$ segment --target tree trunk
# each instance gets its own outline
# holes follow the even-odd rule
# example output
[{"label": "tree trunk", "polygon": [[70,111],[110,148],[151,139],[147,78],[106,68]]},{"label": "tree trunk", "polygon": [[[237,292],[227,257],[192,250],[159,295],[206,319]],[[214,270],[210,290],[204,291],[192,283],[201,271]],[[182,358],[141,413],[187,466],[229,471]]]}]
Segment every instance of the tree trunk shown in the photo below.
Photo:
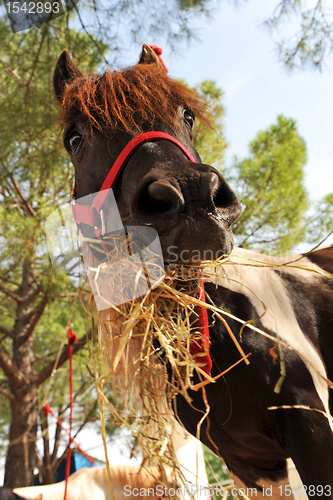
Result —
[{"label": "tree trunk", "polygon": [[42,411],[40,415],[40,424],[42,432],[43,440],[43,447],[44,451],[43,455],[43,459],[39,467],[39,478],[40,482],[44,485],[51,484],[55,483],[56,467],[54,463],[52,463],[52,458],[50,452],[50,446],[49,431],[47,415]]},{"label": "tree trunk", "polygon": [[9,443],[6,462],[4,485],[11,488],[32,485],[34,468],[37,464],[37,458],[35,446],[37,434],[38,403],[37,396],[37,386],[35,382],[34,365],[35,360],[33,339],[31,327],[37,293],[34,279],[33,270],[27,264],[23,269],[21,286],[19,292],[19,298],[16,311],[16,319],[13,331],[13,372],[8,377],[10,390],[13,397],[11,401],[11,421],[9,435]]},{"label": "tree trunk", "polygon": [[[33,484],[34,469],[42,464],[37,455],[36,446],[38,418],[38,389],[42,383],[50,377],[54,371],[55,359],[50,361],[37,373],[34,368],[35,358],[33,335],[36,326],[44,311],[49,299],[47,292],[42,290],[35,282],[33,265],[27,261],[23,267],[21,283],[16,291],[8,290],[1,290],[12,299],[16,301],[15,322],[13,329],[7,332],[7,336],[12,342],[12,354],[0,343],[0,367],[3,371],[6,379],[8,390],[2,392],[10,402],[11,418],[8,449],[7,453],[4,485],[11,488],[29,486]],[[46,445],[46,452],[42,469],[44,483],[53,480],[57,463],[57,458],[59,431],[57,426],[56,440],[52,457],[49,451],[48,435],[44,435],[44,445]],[[73,355],[86,345],[89,335],[85,335],[76,341],[73,347]],[[65,345],[61,354],[56,358],[58,368],[68,360],[68,350]],[[42,428],[47,425],[47,419],[42,421]]]},{"label": "tree trunk", "polygon": [[9,445],[6,460],[4,485],[11,488],[29,486],[33,484],[33,473],[34,469],[37,464],[37,460],[35,445],[37,434],[37,418],[38,414],[37,387],[34,385],[28,385],[28,387],[22,388],[22,392],[18,390],[15,396],[15,400],[11,404],[11,420],[9,436]]}]

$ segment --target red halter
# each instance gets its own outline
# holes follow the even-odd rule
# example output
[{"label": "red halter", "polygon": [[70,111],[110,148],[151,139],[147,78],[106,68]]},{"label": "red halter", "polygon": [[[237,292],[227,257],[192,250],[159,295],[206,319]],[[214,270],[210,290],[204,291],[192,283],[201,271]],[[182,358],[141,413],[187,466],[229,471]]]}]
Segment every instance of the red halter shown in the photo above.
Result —
[{"label": "red halter", "polygon": [[[114,186],[116,180],[132,155],[143,143],[161,140],[166,140],[176,145],[190,161],[197,163],[195,159],[179,141],[172,136],[166,133],[157,131],[152,131],[137,135],[129,142],[121,152],[115,161],[101,187],[94,199],[91,205],[73,204],[72,209],[74,218],[78,225],[81,223],[89,225],[95,228],[95,235],[99,239],[104,250],[107,251],[104,245],[101,235],[101,221],[100,212],[110,189]],[[198,307],[199,323],[199,330],[203,337],[202,342],[198,341],[193,341],[190,346],[190,351],[192,355],[204,352],[205,354],[198,357],[198,362],[203,362],[203,369],[206,373],[210,374],[212,363],[209,351],[209,333],[207,309],[203,307]],[[199,300],[205,302],[205,295],[202,277],[200,272],[198,295]]]},{"label": "red halter", "polygon": [[191,162],[197,162],[194,158],[179,141],[169,134],[157,131],[150,131],[152,132],[143,133],[136,136],[128,143],[118,156],[103,183],[98,193],[95,197],[92,205],[73,204],[72,207],[74,219],[75,219],[77,223],[83,223],[91,226],[97,228],[101,225],[100,216],[100,211],[110,189],[114,186],[115,182],[131,156],[142,144],[153,141],[162,140],[167,140],[178,146]]}]

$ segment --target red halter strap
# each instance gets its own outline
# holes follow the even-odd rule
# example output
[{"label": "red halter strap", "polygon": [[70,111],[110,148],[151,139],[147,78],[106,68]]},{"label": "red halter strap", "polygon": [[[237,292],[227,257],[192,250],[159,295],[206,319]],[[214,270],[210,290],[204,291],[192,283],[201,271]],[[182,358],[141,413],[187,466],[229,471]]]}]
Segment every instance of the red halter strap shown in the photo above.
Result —
[{"label": "red halter strap", "polygon": [[144,143],[160,140],[167,140],[178,146],[189,160],[196,163],[196,160],[178,140],[172,136],[166,133],[157,131],[150,131],[152,132],[143,133],[136,136],[128,143],[118,156],[108,174],[94,200],[92,205],[73,204],[72,207],[74,219],[75,219],[77,223],[83,223],[95,227],[100,227],[100,219],[99,214],[108,193],[108,189],[111,189],[114,185],[119,175],[134,152]]}]

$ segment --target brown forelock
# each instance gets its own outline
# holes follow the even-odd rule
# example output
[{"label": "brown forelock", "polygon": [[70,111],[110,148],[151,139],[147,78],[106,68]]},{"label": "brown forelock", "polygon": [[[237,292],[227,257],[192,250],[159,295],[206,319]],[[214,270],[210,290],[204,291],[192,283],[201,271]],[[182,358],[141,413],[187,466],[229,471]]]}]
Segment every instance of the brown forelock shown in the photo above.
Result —
[{"label": "brown forelock", "polygon": [[71,82],[67,87],[64,94],[59,119],[61,126],[64,126],[79,115],[90,125],[91,129],[95,128],[106,134],[121,130],[134,135],[143,131],[141,127],[148,124],[153,128],[156,122],[164,123],[174,128],[176,124],[177,110],[180,106],[191,110],[198,120],[210,126],[210,107],[203,102],[195,92],[182,83],[167,76],[164,70],[155,65],[140,64],[129,68],[123,71],[107,71],[101,76],[87,73]]}]

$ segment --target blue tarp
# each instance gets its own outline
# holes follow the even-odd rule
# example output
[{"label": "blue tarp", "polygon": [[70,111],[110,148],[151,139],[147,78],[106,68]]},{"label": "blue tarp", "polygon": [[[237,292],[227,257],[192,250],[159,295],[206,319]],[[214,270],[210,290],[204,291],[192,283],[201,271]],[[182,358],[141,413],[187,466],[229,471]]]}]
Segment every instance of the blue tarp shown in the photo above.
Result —
[{"label": "blue tarp", "polygon": [[[70,475],[82,468],[87,467],[95,467],[83,454],[76,452],[71,454]],[[66,458],[60,464],[56,472],[55,482],[59,482],[65,480],[66,468]],[[34,481],[34,485],[41,485],[37,476]],[[96,466],[104,465],[100,462],[96,462]]]},{"label": "blue tarp", "polygon": [[[77,471],[84,467],[94,467],[94,465],[83,455],[79,453],[72,453],[71,457],[70,474],[72,474]],[[66,459],[64,459],[60,464],[56,472],[55,482],[59,482],[65,479],[66,469]]]}]

